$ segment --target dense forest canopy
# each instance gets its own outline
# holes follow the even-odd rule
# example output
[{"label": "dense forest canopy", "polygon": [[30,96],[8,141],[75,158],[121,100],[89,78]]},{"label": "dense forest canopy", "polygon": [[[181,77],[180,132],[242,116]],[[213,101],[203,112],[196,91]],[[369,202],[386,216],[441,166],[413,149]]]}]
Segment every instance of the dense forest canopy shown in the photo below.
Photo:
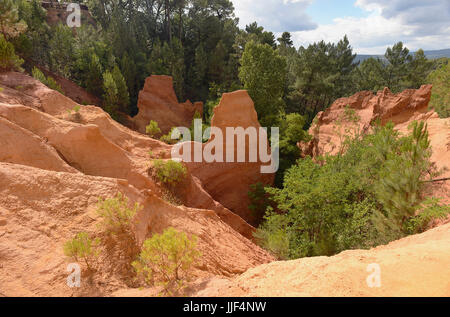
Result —
[{"label": "dense forest canopy", "polygon": [[[173,76],[176,93],[180,99],[185,99],[214,102],[223,92],[245,87],[255,101],[261,121],[274,124],[274,119],[263,120],[265,116],[276,116],[294,112],[306,116],[306,124],[310,123],[318,111],[324,110],[337,98],[350,95],[360,90],[377,90],[387,86],[395,92],[408,88],[417,88],[426,81],[426,77],[434,67],[434,63],[426,59],[421,49],[413,55],[401,42],[386,50],[386,60],[371,58],[358,65],[355,61],[355,54],[346,36],[337,43],[316,42],[306,47],[294,48],[290,33],[284,32],[279,38],[255,22],[242,29],[238,27],[239,18],[235,16],[232,2],[228,0],[83,0],[73,1],[87,5],[96,24],[87,23],[86,15],[82,17],[81,27],[72,31],[65,23],[49,26],[46,22],[46,13],[39,0],[1,0],[2,22],[1,30],[22,58],[32,61],[72,80],[107,103],[113,101],[117,104],[104,105],[110,112],[119,111],[133,115],[137,112],[137,97],[146,77],[152,74],[164,74]],[[111,75],[120,96],[110,96],[111,92],[106,91],[105,86],[111,88]],[[260,95],[270,93],[261,88],[265,84],[273,87],[269,97]],[[275,67],[277,71],[273,76],[264,76],[274,71],[269,67]]]}]

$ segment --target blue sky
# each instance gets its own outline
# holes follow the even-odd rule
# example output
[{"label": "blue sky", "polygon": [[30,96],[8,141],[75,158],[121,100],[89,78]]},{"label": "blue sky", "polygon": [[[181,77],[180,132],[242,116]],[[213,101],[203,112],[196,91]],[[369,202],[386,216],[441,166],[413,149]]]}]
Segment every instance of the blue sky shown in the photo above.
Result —
[{"label": "blue sky", "polygon": [[337,42],[346,34],[349,38],[350,42],[356,52],[360,54],[383,54],[388,46],[402,40],[410,50],[414,51],[420,48],[427,50],[450,48],[450,0],[232,0],[235,7],[236,16],[240,18],[240,27],[255,21],[277,35],[284,31],[290,31],[296,47],[323,40],[330,42]]},{"label": "blue sky", "polygon": [[337,5],[335,0],[316,0],[310,5],[306,8],[306,13],[312,17],[313,21],[319,24],[323,24],[332,23],[335,18],[350,16],[359,18],[368,16],[368,12],[365,11],[359,7],[355,6],[355,0],[339,0],[339,4]]}]

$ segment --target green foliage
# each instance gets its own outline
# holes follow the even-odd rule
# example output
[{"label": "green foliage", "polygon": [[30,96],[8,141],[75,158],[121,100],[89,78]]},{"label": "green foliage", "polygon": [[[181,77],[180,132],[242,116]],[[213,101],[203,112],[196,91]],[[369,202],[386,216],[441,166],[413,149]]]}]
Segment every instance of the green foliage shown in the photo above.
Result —
[{"label": "green foliage", "polygon": [[434,198],[429,198],[422,203],[421,209],[418,214],[413,217],[411,217],[406,225],[406,229],[412,234],[424,232],[428,227],[430,223],[434,220],[442,220],[447,218],[450,213],[450,205],[446,204],[440,204],[440,199]]},{"label": "green foliage", "polygon": [[[180,136],[180,134],[177,128],[175,127],[174,127],[165,135],[161,136],[160,141],[164,142],[168,144],[175,144],[179,141],[178,137],[175,137],[176,135]],[[174,138],[172,138],[172,134],[174,136]]]},{"label": "green foliage", "polygon": [[117,87],[117,103],[119,110],[125,113],[126,113],[130,110],[128,108],[130,104],[129,94],[127,86],[124,78],[120,70],[117,65],[115,65],[111,73],[115,83],[116,89]]},{"label": "green foliage", "polygon": [[19,18],[17,3],[12,0],[0,0],[0,31],[3,36],[7,38],[13,38],[17,36],[26,30],[27,26],[25,22]]},{"label": "green foliage", "polygon": [[51,70],[60,74],[65,77],[70,78],[72,73],[74,57],[75,57],[74,38],[71,29],[67,26],[60,24],[58,24],[52,31],[48,45],[49,47],[50,62],[50,66]]},{"label": "green foliage", "polygon": [[450,117],[450,59],[447,59],[445,63],[439,68],[432,72],[427,78],[427,82],[433,85],[431,98],[430,103],[430,107],[434,108],[441,118],[445,118]]},{"label": "green foliage", "polygon": [[276,186],[281,186],[285,171],[294,164],[296,160],[300,158],[300,150],[296,143],[303,141],[309,141],[310,137],[304,129],[306,122],[306,118],[297,113],[293,113],[282,116],[280,122],[280,134],[279,145],[280,157],[279,168],[276,174],[275,183]]},{"label": "green foliage", "polygon": [[158,123],[155,121],[153,120],[152,119],[146,127],[146,135],[147,133],[150,137],[154,137],[156,135],[161,133],[161,131],[158,126]]},{"label": "green foliage", "polygon": [[90,271],[92,268],[92,262],[94,258],[98,256],[98,250],[97,248],[100,242],[98,238],[94,240],[90,239],[88,234],[85,232],[81,232],[77,234],[76,233],[75,237],[67,241],[64,245],[64,254],[67,256],[72,258],[76,261],[83,260],[87,266]]},{"label": "green foliage", "polygon": [[258,183],[250,185],[250,189],[248,195],[250,200],[250,204],[248,207],[251,211],[256,224],[259,224],[262,220],[268,207],[272,206],[271,205],[271,201],[268,196],[262,183],[258,182]]},{"label": "green foliage", "polygon": [[181,163],[173,160],[168,160],[166,161],[159,159],[153,161],[153,167],[155,171],[157,179],[162,183],[170,186],[174,186],[185,178],[187,174],[187,170],[185,166]]},{"label": "green foliage", "polygon": [[135,215],[143,208],[140,204],[136,203],[132,206],[130,206],[128,198],[120,192],[114,197],[105,199],[99,198],[97,206],[97,212],[102,218],[102,226],[106,231],[108,233],[113,234],[130,233],[132,221]]},{"label": "green foliage", "polygon": [[274,126],[277,122],[278,118],[284,107],[283,97],[286,74],[286,63],[283,57],[282,57],[267,44],[258,44],[251,41],[246,44],[244,52],[241,59],[241,66],[239,70],[239,77],[255,104],[255,108],[261,125],[267,127]]},{"label": "green foliage", "polygon": [[197,248],[197,237],[193,236],[189,238],[184,232],[179,232],[172,228],[168,228],[161,234],[155,234],[144,242],[141,253],[136,261],[132,264],[139,276],[143,276],[146,282],[150,285],[155,285],[163,286],[163,290],[166,295],[173,295],[178,293],[182,290],[184,283],[188,278],[193,266],[201,255]]},{"label": "green foliage", "polygon": [[[375,126],[373,133],[364,136],[346,137],[346,153],[322,158],[319,165],[309,158],[300,160],[286,172],[282,189],[266,188],[267,192],[276,204],[278,212],[267,212],[264,223],[258,230],[256,235],[261,244],[280,256],[294,258],[306,256],[331,255],[346,249],[371,247],[397,239],[407,233],[405,221],[411,218],[422,202],[421,191],[426,174],[430,167],[429,158],[430,149],[425,125],[416,123],[412,127],[411,134],[401,138],[390,123],[384,127]],[[288,244],[289,250],[285,251]]]},{"label": "green foliage", "polygon": [[63,93],[61,86],[57,83],[53,77],[49,76],[46,78],[44,74],[36,67],[33,67],[32,71],[32,75],[33,77],[41,82],[48,87],[61,93]]},{"label": "green foliage", "polygon": [[426,82],[427,77],[434,67],[434,63],[426,58],[424,51],[420,49],[415,54],[410,54],[408,48],[404,47],[402,42],[398,42],[392,47],[388,47],[384,56],[384,60],[380,59],[370,58],[362,62],[360,66],[353,71],[353,79],[355,83],[355,87],[354,92],[362,90],[368,90],[377,91],[387,87],[392,91],[396,93],[408,88],[412,88],[416,89]]},{"label": "green foliage", "polygon": [[95,54],[91,54],[88,60],[89,64],[85,67],[82,68],[87,70],[85,71],[86,77],[84,80],[84,85],[87,89],[87,91],[93,94],[98,96],[102,94],[104,90],[104,84],[102,79],[103,69],[98,56]]},{"label": "green foliage", "polygon": [[278,258],[282,260],[290,259],[290,240],[288,226],[288,219],[284,215],[273,212],[271,208],[269,208],[264,218],[264,222],[253,234],[256,240],[262,247],[270,252]]},{"label": "green foliage", "polygon": [[7,71],[22,71],[21,65],[23,64],[23,60],[15,54],[14,46],[6,40],[3,34],[0,34],[0,72]]},{"label": "green foliage", "polygon": [[326,43],[323,41],[309,45],[308,47],[301,47],[297,50],[280,46],[279,50],[286,56],[288,68],[286,99],[287,107],[288,112],[296,112],[307,117],[307,123],[310,123],[319,111],[326,109],[332,102],[338,98],[348,95],[353,92],[354,88],[352,77],[352,71],[358,66],[354,61],[356,56],[353,52],[348,40],[347,35],[337,43]]},{"label": "green foliage", "polygon": [[381,172],[381,177],[379,182],[374,187],[378,202],[382,204],[385,210],[398,225],[402,229],[406,220],[415,214],[418,206],[422,201],[421,192],[423,185],[422,181],[430,167],[430,163],[431,149],[426,125],[422,122],[421,123],[413,122],[412,127],[412,135],[402,139],[397,152],[392,152],[388,153]]},{"label": "green foliage", "polygon": [[103,75],[103,89],[104,93],[103,96],[103,101],[104,109],[110,114],[113,119],[118,120],[119,102],[119,94],[117,86],[113,76],[110,71],[106,71]]}]

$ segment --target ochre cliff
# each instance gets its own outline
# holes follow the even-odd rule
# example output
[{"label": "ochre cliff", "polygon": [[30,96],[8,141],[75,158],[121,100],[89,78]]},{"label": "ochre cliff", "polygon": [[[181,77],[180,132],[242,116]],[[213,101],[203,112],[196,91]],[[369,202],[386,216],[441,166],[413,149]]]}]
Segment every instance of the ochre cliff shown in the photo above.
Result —
[{"label": "ochre cliff", "polygon": [[139,132],[146,133],[145,128],[151,120],[156,121],[163,134],[168,133],[172,127],[190,127],[194,116],[197,111],[200,116],[203,114],[203,104],[199,102],[192,104],[189,100],[183,103],[179,103],[173,87],[173,80],[171,76],[157,75],[152,75],[146,79],[144,87],[139,94],[138,105],[139,111],[132,121]]}]

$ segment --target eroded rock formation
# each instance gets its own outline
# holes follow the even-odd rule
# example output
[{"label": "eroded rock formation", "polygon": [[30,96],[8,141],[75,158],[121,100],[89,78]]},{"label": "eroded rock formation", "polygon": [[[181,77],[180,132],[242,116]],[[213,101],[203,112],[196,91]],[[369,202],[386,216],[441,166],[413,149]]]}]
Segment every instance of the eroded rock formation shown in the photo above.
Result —
[{"label": "eroded rock formation", "polygon": [[[260,126],[254,106],[254,104],[247,91],[241,90],[230,93],[224,93],[220,102],[214,109],[214,114],[211,121],[211,126],[221,130],[223,137],[223,145],[222,150],[223,156],[223,162],[214,162],[208,163],[204,161],[186,163],[189,169],[193,175],[199,178],[207,192],[216,200],[251,223],[254,219],[248,207],[250,204],[248,193],[252,184],[261,183],[265,185],[270,185],[273,183],[274,173],[261,173],[261,166],[267,166],[271,163],[262,163],[260,159],[260,153],[270,153],[270,149],[268,141],[266,147],[261,150],[258,146],[261,138],[267,139],[267,134],[259,131]],[[245,142],[245,162],[237,162],[237,156],[238,140],[235,136],[233,144],[227,142],[227,128],[241,128],[244,130],[250,127],[256,129],[257,133],[255,139],[246,137]],[[249,148],[255,148],[258,156],[255,162],[250,162]],[[202,153],[206,148],[210,148],[216,137],[212,135],[210,140],[206,143],[202,145]],[[234,162],[226,162],[226,154],[231,152],[234,156]]]},{"label": "eroded rock formation", "polygon": [[[204,281],[202,286],[192,295],[199,296],[244,297],[248,296],[265,297],[290,296],[339,297],[377,297],[381,296],[392,297],[438,296],[445,297],[450,296],[450,276],[447,271],[450,266],[450,223],[418,235],[410,236],[370,250],[350,250],[331,257],[319,257],[305,258],[292,261],[274,262],[250,269],[245,273],[231,280],[214,278]],[[376,271],[369,264],[375,264],[379,266],[380,278],[380,287],[370,287],[367,281],[369,276]]]},{"label": "eroded rock formation", "polygon": [[66,284],[66,268],[68,259],[62,253],[63,243],[77,232],[86,231],[95,236],[99,236],[98,217],[95,211],[98,197],[111,197],[121,191],[133,202],[140,202],[144,208],[136,218],[135,237],[141,242],[155,232],[159,233],[169,226],[188,233],[196,234],[199,238],[199,248],[203,255],[195,270],[197,276],[223,275],[228,276],[243,272],[250,267],[273,260],[269,254],[250,241],[253,228],[242,219],[211,197],[196,177],[189,174],[182,185],[183,205],[177,206],[162,200],[162,187],[147,173],[150,164],[149,149],[153,157],[166,159],[170,157],[170,146],[124,127],[113,120],[100,108],[93,106],[81,106],[79,111],[67,113],[78,104],[30,77],[19,73],[0,74],[0,229],[0,293],[7,296],[20,295],[108,295],[114,290],[129,286],[129,282],[114,268],[115,264],[105,256],[99,260],[100,273],[96,282],[79,293],[74,293]]},{"label": "eroded rock formation", "polygon": [[[317,114],[309,131],[312,138],[308,143],[298,143],[303,154],[315,157],[326,154],[338,154],[344,136],[357,132],[362,133],[369,131],[372,124],[378,120],[381,124],[392,122],[397,130],[404,134],[408,133],[408,127],[412,121],[423,121],[427,124],[432,151],[431,161],[435,163],[438,169],[443,171],[440,178],[450,178],[450,118],[440,119],[435,111],[428,109],[432,89],[432,85],[424,85],[419,90],[409,89],[397,94],[391,93],[387,87],[375,95],[371,92],[365,91],[357,93],[351,97],[338,99],[326,110]],[[450,203],[450,183],[446,181],[432,184],[435,193]]]},{"label": "eroded rock formation", "polygon": [[190,127],[194,116],[197,111],[201,116],[203,112],[203,104],[200,102],[191,103],[189,100],[183,103],[179,103],[173,87],[173,80],[171,76],[157,75],[152,75],[146,79],[144,87],[140,92],[138,102],[139,113],[133,119],[136,129],[142,133],[146,133],[145,128],[152,119],[157,122],[163,134],[168,133],[172,127]]}]

